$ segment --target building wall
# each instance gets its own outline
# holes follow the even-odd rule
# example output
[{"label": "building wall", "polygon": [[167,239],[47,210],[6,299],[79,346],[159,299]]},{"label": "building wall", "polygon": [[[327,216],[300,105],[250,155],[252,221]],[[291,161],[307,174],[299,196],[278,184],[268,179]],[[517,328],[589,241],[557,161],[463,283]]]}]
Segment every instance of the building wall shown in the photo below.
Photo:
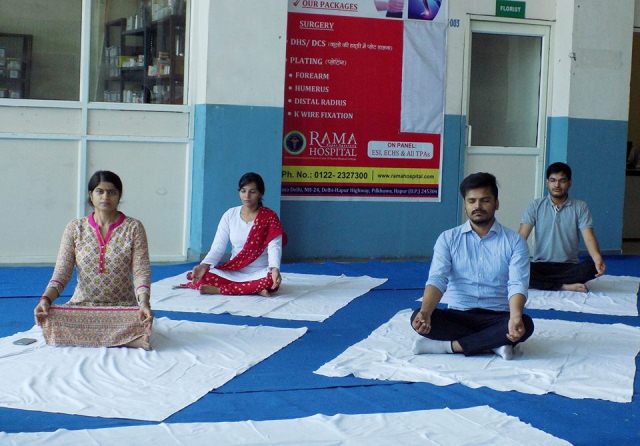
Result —
[{"label": "building wall", "polygon": [[190,258],[197,259],[207,252],[212,241],[219,219],[227,208],[240,204],[237,191],[238,180],[243,173],[253,171],[260,173],[265,181],[266,193],[264,199],[265,205],[280,213],[281,142],[282,136],[287,0],[211,0],[208,15],[208,27],[201,29],[201,39],[206,29],[206,52],[200,55],[206,61],[206,82],[198,87],[195,106],[194,167],[192,189],[192,208],[189,253]]},{"label": "building wall", "polygon": [[[59,84],[63,95],[51,95],[58,100],[0,99],[0,169],[5,217],[0,219],[0,263],[49,263],[54,261],[65,225],[73,218],[87,215],[90,211],[87,201],[87,181],[95,170],[112,170],[120,175],[124,186],[120,209],[126,214],[139,219],[144,223],[149,241],[151,258],[155,261],[181,261],[186,259],[191,168],[191,110],[189,106],[91,103],[89,99],[90,44],[64,48],[82,61],[75,70],[71,67],[61,76],[70,81]],[[58,6],[69,9],[82,16],[82,29],[64,26],[60,13],[56,11],[53,21],[47,21],[50,5],[32,8],[37,2],[14,2],[12,13],[19,17],[27,11],[29,20],[47,22],[46,31],[54,24],[70,34],[69,41],[80,42],[79,33],[89,42],[91,13],[89,5],[101,5],[89,0],[66,0]],[[34,47],[49,48],[37,42],[46,38],[36,33]],[[44,73],[34,64],[34,79]],[[49,82],[56,82],[60,78],[58,70]],[[40,61],[44,64],[50,58],[42,57]]]},{"label": "building wall", "polygon": [[[290,242],[285,251],[286,259],[408,258],[430,256],[438,233],[462,221],[461,204],[457,189],[464,167],[465,104],[463,81],[467,66],[464,57],[470,19],[494,19],[495,0],[450,0],[449,18],[459,19],[460,26],[449,27],[441,202],[314,202],[280,200],[281,153],[287,0],[199,0],[190,2],[189,105],[164,107],[123,105],[106,107],[88,103],[87,92],[80,92],[80,101],[0,101],[0,157],[6,208],[11,210],[10,218],[0,220],[3,247],[0,262],[52,262],[65,222],[85,213],[86,181],[95,168],[109,168],[123,173],[125,186],[124,212],[142,219],[149,233],[153,261],[199,259],[208,249],[220,217],[226,208],[238,204],[237,181],[241,174],[252,169],[264,175],[267,189],[265,203],[281,213]],[[632,31],[640,23],[639,0],[619,0],[606,9],[597,0],[527,1],[527,21],[551,26],[550,99],[548,103],[547,164],[561,159],[575,167],[573,195],[590,202],[602,248],[613,253],[620,250]],[[41,230],[44,219],[48,230]]]},{"label": "building wall", "polygon": [[[595,0],[527,1],[527,22],[551,26],[550,98],[548,105],[547,163],[564,159],[576,170],[572,194],[590,202],[596,222],[596,229],[604,251],[620,251],[624,178],[624,153],[632,24],[634,15],[634,0],[624,0],[607,9]],[[219,217],[225,209],[236,203],[235,180],[243,172],[254,168],[265,175],[267,182],[266,204],[277,209],[278,199],[285,42],[286,1],[261,1],[259,13],[247,18],[235,2],[213,0],[209,17],[218,36],[209,35],[209,67],[206,103],[197,105],[193,196],[191,236],[191,255],[193,259],[205,252],[212,238]],[[408,258],[430,256],[439,232],[462,222],[461,203],[457,191],[463,170],[465,122],[463,76],[467,68],[463,53],[470,19],[495,19],[495,0],[450,0],[449,17],[460,20],[460,27],[449,27],[448,38],[445,125],[443,144],[442,201],[437,203],[282,201],[279,210],[290,240],[284,254],[286,259]]]},{"label": "building wall", "polygon": [[[439,202],[306,201],[282,201],[282,218],[291,241],[284,252],[287,259],[324,259],[411,258],[429,256],[432,252],[433,245],[440,232],[457,224],[461,219],[458,186],[462,169],[462,154],[465,118],[461,113],[449,104],[456,104],[455,92],[453,98],[446,97],[447,106],[442,143],[441,198]],[[447,72],[451,72],[449,68],[452,57],[455,63],[461,54],[449,47]],[[450,89],[457,92],[461,82]],[[457,43],[449,41],[448,45],[458,48]],[[447,84],[451,80],[447,74]]]},{"label": "building wall", "polygon": [[[464,51],[470,20],[494,19],[495,1],[463,1],[451,0],[448,17],[459,20],[460,27],[449,27],[447,46],[446,114],[443,147],[443,190],[441,203],[387,203],[283,202],[283,219],[294,228],[289,234],[292,242],[285,253],[293,258],[357,258],[382,257],[395,258],[429,256],[439,232],[460,222],[463,217],[457,187],[464,170],[464,136],[466,117],[464,108],[464,77],[466,66]],[[586,27],[590,20],[599,21],[599,26],[614,26],[619,16],[629,17],[629,3],[602,14],[596,2],[572,2],[539,1],[527,3],[527,20],[540,24],[549,24],[555,32],[552,43],[551,88],[551,96],[558,94],[558,100],[550,102],[558,114],[549,118],[548,151],[555,155],[561,150],[567,161],[577,168],[574,193],[592,204],[602,249],[619,252],[621,240],[621,223],[610,227],[611,222],[621,221],[622,200],[611,202],[611,196],[597,186],[590,173],[599,170],[610,179],[614,196],[621,198],[624,176],[620,174],[623,164],[619,156],[611,156],[609,165],[594,169],[603,162],[602,158],[590,159],[582,154],[608,150],[616,151],[626,128],[623,115],[616,114],[612,119],[591,119],[588,123],[569,115],[569,107],[584,111],[580,117],[589,116],[589,104],[581,104],[568,93],[575,82],[580,84],[573,88],[583,88],[571,70],[568,56],[573,43],[572,36],[581,29],[574,30],[574,8]],[[618,111],[624,107],[625,85],[622,81],[614,96],[598,97],[597,101]],[[629,31],[624,26],[608,38],[613,45],[627,40]],[[596,44],[587,33],[576,37],[586,47]],[[558,132],[558,123],[571,121],[566,132]],[[617,66],[616,78],[623,78],[626,66]],[[584,75],[591,81],[597,77],[597,73],[589,72]],[[501,172],[500,160],[496,159],[494,171]],[[624,65],[625,58],[621,52],[618,60]],[[580,10],[589,10],[587,15]],[[549,156],[549,162],[556,161]]]},{"label": "building wall", "polygon": [[196,259],[209,250],[220,217],[229,207],[240,205],[238,193],[238,180],[243,173],[251,171],[260,173],[264,180],[266,192],[263,200],[266,206],[280,213],[280,193],[282,121],[282,107],[210,104],[200,104],[195,107],[196,126],[194,150],[194,171],[192,191],[192,200],[190,257]]},{"label": "building wall", "polygon": [[557,161],[567,162],[574,171],[573,186],[570,195],[587,201],[594,216],[595,228],[602,250],[617,253],[621,250],[629,89],[631,66],[631,51],[635,2],[631,0],[623,0],[608,8],[601,8],[601,3],[594,0],[558,2],[552,111],[548,121],[548,164]]},{"label": "building wall", "polygon": [[446,115],[444,131],[448,136],[444,142],[442,194],[443,198],[440,203],[410,202],[382,202],[378,203],[364,202],[314,202],[286,201],[282,203],[282,216],[289,238],[289,244],[285,250],[287,257],[292,258],[324,259],[409,258],[430,255],[434,243],[440,232],[457,224],[460,219],[458,193],[461,142],[464,132],[464,121],[458,116]]}]

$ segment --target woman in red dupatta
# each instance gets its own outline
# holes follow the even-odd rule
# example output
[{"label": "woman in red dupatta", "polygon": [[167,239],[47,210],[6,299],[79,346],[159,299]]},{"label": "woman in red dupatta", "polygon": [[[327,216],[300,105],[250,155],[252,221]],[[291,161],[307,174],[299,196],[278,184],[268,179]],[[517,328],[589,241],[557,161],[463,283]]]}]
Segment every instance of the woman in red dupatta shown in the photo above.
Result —
[{"label": "woman in red dupatta", "polygon": [[[210,250],[201,263],[195,267],[188,277],[192,280],[186,286],[200,290],[201,294],[214,294],[237,295],[258,294],[268,297],[279,288],[281,282],[280,265],[284,234],[282,226],[276,213],[262,205],[262,200],[265,190],[263,179],[256,173],[250,172],[243,175],[239,181],[239,195],[242,205],[227,210],[220,221]],[[230,242],[232,247],[231,259],[218,266]]]}]

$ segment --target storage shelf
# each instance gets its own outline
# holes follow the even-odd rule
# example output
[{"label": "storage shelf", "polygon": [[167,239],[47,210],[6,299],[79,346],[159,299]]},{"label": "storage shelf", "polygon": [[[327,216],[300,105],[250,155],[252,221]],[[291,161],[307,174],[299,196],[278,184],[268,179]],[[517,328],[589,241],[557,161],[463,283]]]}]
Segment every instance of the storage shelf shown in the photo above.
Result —
[{"label": "storage shelf", "polygon": [[[105,73],[103,78],[105,101],[129,102],[130,98],[134,102],[183,104],[184,75],[185,14],[183,9],[180,14],[171,14],[154,21],[150,21],[150,10],[143,11],[139,11],[134,20],[135,24],[144,23],[145,27],[127,30],[127,18],[119,18],[105,23]],[[151,66],[161,66],[170,74],[148,75]],[[120,65],[134,57],[138,62],[145,61],[143,66],[125,67]]]},{"label": "storage shelf", "polygon": [[14,98],[26,99],[30,98],[30,84],[32,57],[32,46],[33,36],[26,34],[0,33],[0,98]]}]

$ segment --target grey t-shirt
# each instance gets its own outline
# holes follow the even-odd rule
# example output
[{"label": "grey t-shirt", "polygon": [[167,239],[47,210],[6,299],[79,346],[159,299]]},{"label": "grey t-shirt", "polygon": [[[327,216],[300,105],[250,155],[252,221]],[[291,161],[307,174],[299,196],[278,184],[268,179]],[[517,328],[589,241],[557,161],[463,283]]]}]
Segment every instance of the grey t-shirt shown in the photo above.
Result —
[{"label": "grey t-shirt", "polygon": [[583,201],[568,198],[558,211],[549,196],[532,200],[522,216],[521,222],[535,227],[535,244],[533,262],[559,262],[578,263],[580,232],[585,229],[593,227],[592,217],[587,204]]}]

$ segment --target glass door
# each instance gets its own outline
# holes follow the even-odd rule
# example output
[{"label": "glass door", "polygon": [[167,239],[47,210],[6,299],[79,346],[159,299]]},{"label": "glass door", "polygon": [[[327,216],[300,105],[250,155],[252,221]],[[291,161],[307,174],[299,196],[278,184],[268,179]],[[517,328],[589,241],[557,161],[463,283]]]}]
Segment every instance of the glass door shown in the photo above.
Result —
[{"label": "glass door", "polygon": [[465,174],[481,171],[493,173],[497,177],[500,189],[500,209],[497,216],[501,223],[517,231],[521,215],[528,202],[542,193],[544,160],[546,137],[546,118],[549,26],[479,21],[472,20],[470,44],[467,48],[468,69],[465,78],[466,93],[467,127],[465,154]]}]

